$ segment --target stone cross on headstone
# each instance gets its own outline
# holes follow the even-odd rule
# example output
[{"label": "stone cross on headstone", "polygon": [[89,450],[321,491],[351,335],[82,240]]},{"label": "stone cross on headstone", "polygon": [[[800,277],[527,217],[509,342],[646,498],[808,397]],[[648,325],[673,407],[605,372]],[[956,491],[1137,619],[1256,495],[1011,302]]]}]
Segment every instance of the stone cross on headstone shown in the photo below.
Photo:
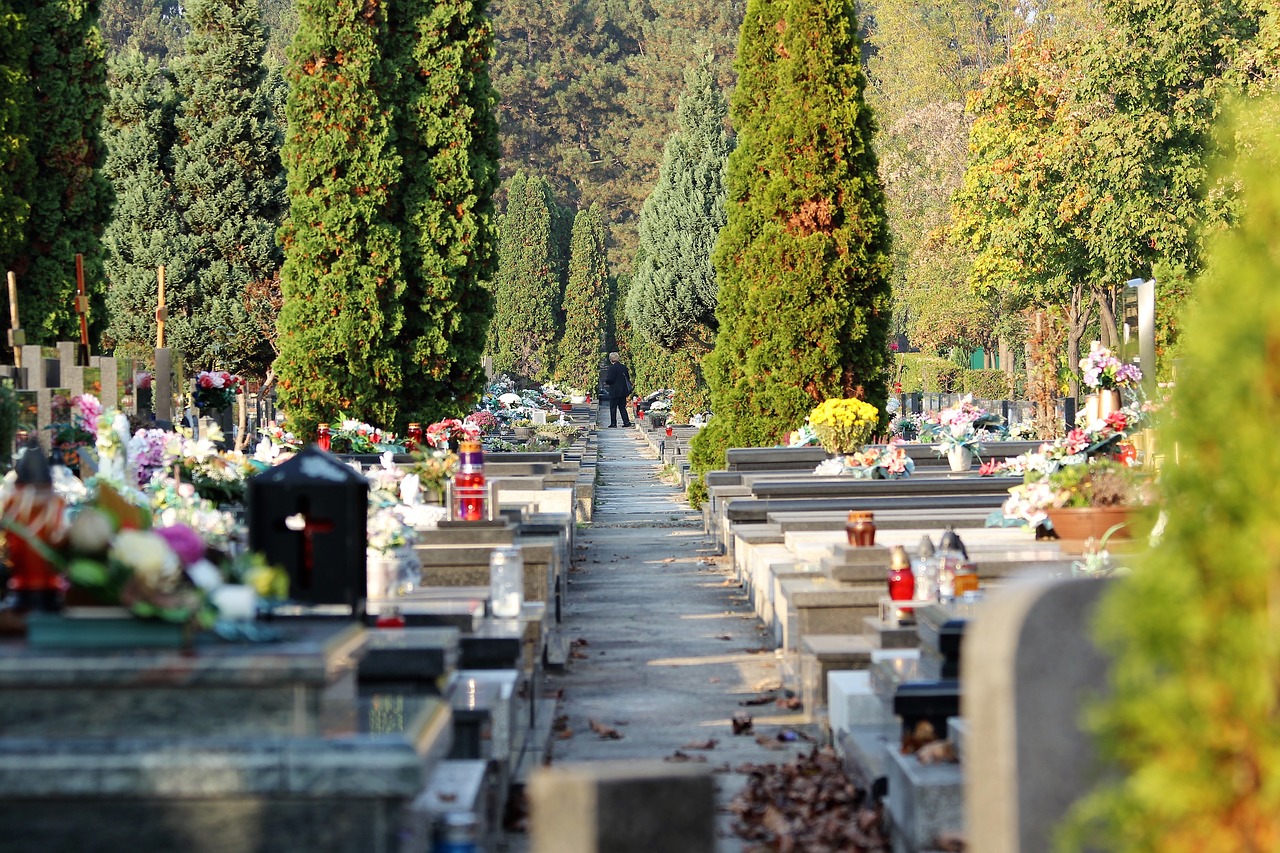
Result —
[{"label": "stone cross on headstone", "polygon": [[25,344],[25,334],[20,325],[17,297],[17,283],[14,271],[8,271],[7,276],[11,327],[8,334],[9,342],[14,354],[14,366],[20,370],[22,366],[22,348]]},{"label": "stone cross on headstone", "polygon": [[314,535],[333,532],[334,528],[334,520],[327,518],[316,518],[309,513],[311,502],[304,497],[299,499],[298,512],[281,519],[278,531],[284,533],[289,532],[298,534],[298,568],[296,581],[301,590],[311,590],[314,580]]},{"label": "stone cross on headstone", "polygon": [[88,323],[89,301],[86,295],[82,254],[78,253],[75,256],[75,265],[77,289],[77,295],[75,303],[80,325],[80,340],[76,362],[77,366],[88,367],[90,363],[90,357]]}]

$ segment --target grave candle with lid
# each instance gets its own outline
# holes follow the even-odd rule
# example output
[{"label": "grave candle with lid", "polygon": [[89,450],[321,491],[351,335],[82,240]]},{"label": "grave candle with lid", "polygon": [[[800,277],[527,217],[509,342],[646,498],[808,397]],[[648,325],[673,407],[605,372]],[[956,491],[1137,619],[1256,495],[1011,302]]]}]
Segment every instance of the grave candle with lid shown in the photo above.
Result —
[{"label": "grave candle with lid", "polygon": [[423,445],[423,430],[420,423],[416,422],[408,423],[405,445],[406,451],[413,452]]},{"label": "grave candle with lid", "polygon": [[874,546],[875,542],[876,527],[873,513],[868,511],[850,511],[846,523],[846,532],[849,545],[859,547],[869,547]]},{"label": "grave candle with lid", "polygon": [[454,521],[478,521],[487,519],[483,451],[479,442],[469,440],[459,443],[459,467],[453,481],[451,513]]},{"label": "grave candle with lid", "polygon": [[914,599],[915,589],[915,580],[910,561],[906,551],[901,545],[895,545],[891,554],[891,563],[888,575],[888,583],[889,597],[895,601],[907,601]]},{"label": "grave candle with lid", "polygon": [[331,448],[331,440],[330,425],[326,423],[320,423],[317,428],[317,444],[322,450],[329,451]]}]

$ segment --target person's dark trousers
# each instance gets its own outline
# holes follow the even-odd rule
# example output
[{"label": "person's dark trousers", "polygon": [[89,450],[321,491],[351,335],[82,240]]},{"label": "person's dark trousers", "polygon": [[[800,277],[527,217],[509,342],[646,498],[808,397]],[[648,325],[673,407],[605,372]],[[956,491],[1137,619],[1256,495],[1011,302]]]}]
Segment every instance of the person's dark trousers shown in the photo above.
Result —
[{"label": "person's dark trousers", "polygon": [[618,414],[621,413],[622,425],[625,427],[630,427],[631,423],[628,415],[627,400],[626,396],[610,396],[610,427],[617,427]]}]

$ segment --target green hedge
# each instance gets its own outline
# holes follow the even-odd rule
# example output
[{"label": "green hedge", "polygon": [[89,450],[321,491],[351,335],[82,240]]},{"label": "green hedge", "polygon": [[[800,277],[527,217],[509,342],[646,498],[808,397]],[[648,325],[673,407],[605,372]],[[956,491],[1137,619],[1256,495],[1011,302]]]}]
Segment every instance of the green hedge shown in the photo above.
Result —
[{"label": "green hedge", "polygon": [[901,393],[971,393],[976,399],[1010,399],[1015,396],[1017,388],[1016,376],[1000,370],[972,370],[959,367],[946,359],[915,353],[901,353],[896,356],[896,377],[901,386]]},{"label": "green hedge", "polygon": [[972,394],[975,399],[990,400],[1013,399],[1015,388],[1015,375],[996,369],[983,369],[981,370],[962,370],[962,391],[966,394]]}]

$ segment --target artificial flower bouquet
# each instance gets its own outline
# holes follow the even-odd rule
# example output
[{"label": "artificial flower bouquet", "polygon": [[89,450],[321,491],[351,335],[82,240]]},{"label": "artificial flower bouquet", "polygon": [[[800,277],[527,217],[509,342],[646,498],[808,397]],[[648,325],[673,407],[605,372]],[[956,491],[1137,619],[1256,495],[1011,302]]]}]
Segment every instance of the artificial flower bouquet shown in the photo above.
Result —
[{"label": "artificial flower bouquet", "polygon": [[[68,510],[61,531],[46,540],[28,540],[55,567],[67,583],[67,605],[120,606],[135,616],[188,625],[194,629],[211,627],[217,619],[217,590],[229,582],[249,584],[265,597],[285,597],[289,582],[283,571],[265,565],[260,558],[246,555],[236,559],[210,548],[202,534],[189,524],[164,518],[159,525],[148,506],[139,506],[108,483],[99,481],[90,499]],[[6,534],[26,537],[26,532],[5,519]]]},{"label": "artificial flower bouquet", "polygon": [[482,409],[469,414],[465,419],[465,423],[470,424],[478,428],[482,434],[487,434],[494,431],[500,426],[497,417],[490,411],[486,409]]},{"label": "artificial flower bouquet", "polygon": [[815,408],[808,417],[807,423],[817,435],[822,447],[831,453],[846,454],[863,445],[872,434],[878,422],[879,412],[874,406],[856,398],[840,399],[833,398],[825,401]]},{"label": "artificial flower bouquet", "polygon": [[193,403],[200,410],[224,411],[234,404],[236,396],[244,391],[246,384],[243,378],[225,371],[200,371],[194,379]]},{"label": "artificial flower bouquet", "polygon": [[858,479],[900,479],[908,477],[914,472],[914,460],[909,457],[902,442],[894,441],[885,447],[868,447],[858,452],[824,461],[815,469],[815,473],[821,475],[850,475]]},{"label": "artificial flower bouquet", "polygon": [[79,471],[79,448],[96,444],[98,418],[103,414],[103,407],[98,398],[91,394],[82,394],[69,398],[59,395],[53,397],[51,409],[57,421],[44,428],[51,432],[50,444],[53,458],[69,468]]},{"label": "artificial flower bouquet", "polygon": [[1102,346],[1099,341],[1093,341],[1089,353],[1078,362],[1082,372],[1082,381],[1088,387],[1095,390],[1119,390],[1135,386],[1142,378],[1142,373],[1139,367],[1131,363],[1122,362],[1107,348]]},{"label": "artificial flower bouquet", "polygon": [[940,410],[937,414],[928,416],[921,428],[921,439],[938,444],[936,452],[943,454],[956,447],[963,447],[975,453],[982,452],[982,441],[999,439],[1004,422],[1003,418],[974,404],[972,395],[965,395],[957,405]]},{"label": "artificial flower bouquet", "polygon": [[482,427],[476,423],[455,418],[447,418],[427,426],[424,435],[424,439],[431,447],[444,450],[456,447],[457,443],[466,440],[479,440],[483,432]]},{"label": "artificial flower bouquet", "polygon": [[388,451],[401,452],[402,448],[398,444],[394,434],[365,423],[346,418],[340,415],[336,423],[330,427],[330,451],[334,453],[351,454],[374,454]]}]

